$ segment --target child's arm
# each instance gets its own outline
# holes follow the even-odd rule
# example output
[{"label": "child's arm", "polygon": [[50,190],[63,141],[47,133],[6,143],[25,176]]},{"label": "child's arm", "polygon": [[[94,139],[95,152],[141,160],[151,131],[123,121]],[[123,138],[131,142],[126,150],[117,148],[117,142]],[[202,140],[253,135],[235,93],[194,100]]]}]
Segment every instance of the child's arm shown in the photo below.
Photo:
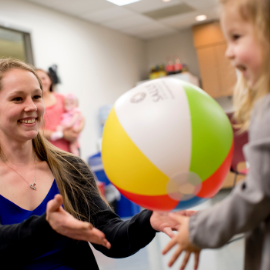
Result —
[{"label": "child's arm", "polygon": [[234,189],[230,195],[221,202],[206,210],[199,212],[190,218],[188,225],[189,239],[193,245],[199,248],[215,248],[220,247],[228,242],[233,235],[244,232],[250,231],[259,226],[270,214],[270,125],[270,96],[268,96],[269,101],[264,111],[260,110],[258,115],[254,115],[251,123],[249,136],[250,140],[249,144],[245,146],[244,150],[246,158],[250,165],[249,173],[245,181],[240,182]]}]

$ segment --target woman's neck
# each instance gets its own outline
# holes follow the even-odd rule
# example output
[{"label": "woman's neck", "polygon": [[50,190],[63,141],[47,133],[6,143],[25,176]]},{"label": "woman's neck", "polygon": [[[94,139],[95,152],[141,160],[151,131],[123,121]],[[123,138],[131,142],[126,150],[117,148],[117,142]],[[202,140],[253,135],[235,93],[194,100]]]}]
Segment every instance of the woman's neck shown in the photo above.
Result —
[{"label": "woman's neck", "polygon": [[32,140],[27,141],[23,143],[17,142],[13,142],[9,141],[5,143],[2,139],[0,143],[1,147],[1,154],[0,152],[1,157],[0,158],[1,162],[6,162],[17,167],[22,166],[26,166],[33,163],[34,161],[34,155],[32,143]]}]

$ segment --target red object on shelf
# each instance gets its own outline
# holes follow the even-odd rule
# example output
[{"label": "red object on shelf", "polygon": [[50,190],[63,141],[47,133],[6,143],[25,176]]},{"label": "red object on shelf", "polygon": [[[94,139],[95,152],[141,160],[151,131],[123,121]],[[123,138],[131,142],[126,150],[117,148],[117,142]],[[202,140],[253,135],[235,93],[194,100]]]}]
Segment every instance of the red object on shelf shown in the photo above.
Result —
[{"label": "red object on shelf", "polygon": [[177,73],[181,73],[182,69],[182,65],[178,56],[175,57],[174,72]]},{"label": "red object on shelf", "polygon": [[167,73],[167,75],[175,74],[174,73],[174,65],[173,61],[170,60],[170,58],[167,58],[167,63],[165,68]]}]

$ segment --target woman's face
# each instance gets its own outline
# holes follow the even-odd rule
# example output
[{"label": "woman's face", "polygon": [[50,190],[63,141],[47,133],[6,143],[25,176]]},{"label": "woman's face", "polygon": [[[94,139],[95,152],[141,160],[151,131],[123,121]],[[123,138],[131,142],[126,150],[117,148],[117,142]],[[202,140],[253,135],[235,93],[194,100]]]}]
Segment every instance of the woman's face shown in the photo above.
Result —
[{"label": "woman's face", "polygon": [[44,92],[45,94],[49,92],[50,87],[52,83],[49,77],[46,72],[45,72],[41,70],[37,70],[36,72],[42,83],[43,90],[43,94]]},{"label": "woman's face", "polygon": [[40,88],[39,83],[34,74],[28,71],[17,69],[12,69],[4,73],[1,83],[2,87],[0,91],[0,138],[7,138],[9,141],[12,140],[23,142],[32,139],[36,137],[42,123],[45,109],[42,97],[42,91]]},{"label": "woman's face", "polygon": [[248,21],[243,20],[237,5],[229,4],[224,6],[223,13],[221,19],[224,35],[226,39],[228,47],[227,46],[226,56],[231,62],[233,66],[241,72],[247,83],[249,87],[254,86],[260,77],[262,73],[264,60],[260,44],[256,36],[255,29],[252,23]]}]

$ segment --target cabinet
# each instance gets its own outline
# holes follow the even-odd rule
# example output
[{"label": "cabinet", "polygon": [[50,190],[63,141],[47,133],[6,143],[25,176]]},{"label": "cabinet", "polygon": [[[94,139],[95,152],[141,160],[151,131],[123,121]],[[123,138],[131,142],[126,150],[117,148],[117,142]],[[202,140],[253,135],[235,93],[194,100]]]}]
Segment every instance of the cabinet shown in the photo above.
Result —
[{"label": "cabinet", "polygon": [[193,38],[197,53],[202,82],[202,88],[210,95],[215,98],[223,96],[228,96],[232,95],[234,86],[236,82],[236,73],[234,69],[231,65],[229,60],[225,56],[227,46],[220,27],[219,22],[214,22],[196,26],[193,27]]}]

